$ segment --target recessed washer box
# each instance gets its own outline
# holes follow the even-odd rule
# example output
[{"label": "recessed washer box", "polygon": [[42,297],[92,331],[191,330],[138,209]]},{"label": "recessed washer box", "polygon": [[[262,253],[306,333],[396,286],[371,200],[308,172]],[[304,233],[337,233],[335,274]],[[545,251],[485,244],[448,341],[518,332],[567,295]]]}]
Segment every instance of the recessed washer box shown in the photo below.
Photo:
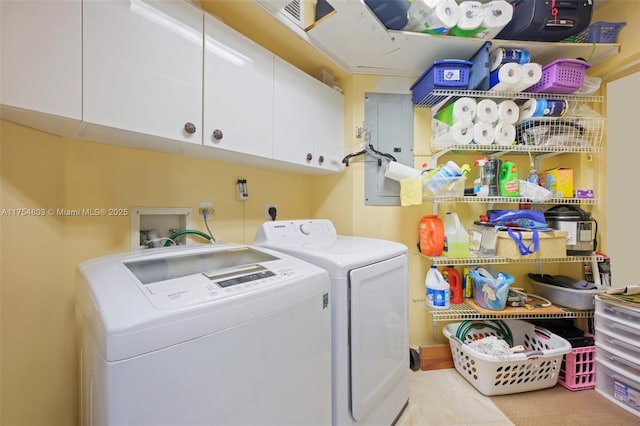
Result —
[{"label": "recessed washer box", "polygon": [[[193,212],[191,208],[175,207],[131,207],[131,223],[130,244],[131,250],[145,249],[154,246],[158,247],[164,245],[168,237],[178,230],[191,229],[192,225]],[[178,244],[190,244],[191,240],[185,236],[182,241],[178,241]]]}]

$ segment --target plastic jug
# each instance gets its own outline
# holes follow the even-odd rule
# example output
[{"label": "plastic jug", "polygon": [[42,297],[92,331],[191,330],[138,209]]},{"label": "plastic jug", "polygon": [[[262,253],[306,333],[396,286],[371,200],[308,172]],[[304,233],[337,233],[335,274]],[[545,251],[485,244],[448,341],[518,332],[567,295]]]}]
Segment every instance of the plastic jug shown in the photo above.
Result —
[{"label": "plastic jug", "polygon": [[463,303],[464,299],[463,294],[463,286],[461,274],[451,265],[446,267],[447,275],[447,280],[449,284],[451,293],[451,298],[450,303],[457,304]]},{"label": "plastic jug", "polygon": [[436,215],[426,215],[419,221],[419,247],[422,254],[426,256],[435,257],[442,255],[444,244],[444,225],[441,219]]},{"label": "plastic jug", "polygon": [[469,258],[469,236],[467,232],[460,222],[457,213],[453,212],[446,212],[443,222],[444,223],[445,239],[443,254],[444,256],[452,258]]},{"label": "plastic jug", "polygon": [[500,196],[505,197],[518,197],[520,196],[518,171],[515,163],[507,161],[502,163],[500,170],[499,178]]},{"label": "plastic jug", "polygon": [[425,301],[427,308],[446,309],[450,307],[450,302],[451,292],[449,283],[444,278],[442,274],[435,265],[432,265],[427,273],[425,280],[425,294],[426,296]]}]

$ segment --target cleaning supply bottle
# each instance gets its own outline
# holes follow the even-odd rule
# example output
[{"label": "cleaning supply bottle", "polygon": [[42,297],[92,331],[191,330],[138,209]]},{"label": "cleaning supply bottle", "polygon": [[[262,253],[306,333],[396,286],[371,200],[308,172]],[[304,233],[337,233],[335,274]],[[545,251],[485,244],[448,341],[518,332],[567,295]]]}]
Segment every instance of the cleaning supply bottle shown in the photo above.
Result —
[{"label": "cleaning supply bottle", "polygon": [[481,157],[474,160],[474,165],[479,167],[479,174],[478,178],[474,182],[474,193],[476,196],[485,197],[489,195],[489,188],[490,182],[487,177],[487,173],[486,169],[488,161],[489,161],[487,157]]},{"label": "cleaning supply bottle", "polygon": [[517,167],[515,163],[508,161],[502,163],[500,170],[499,178],[500,196],[505,197],[519,197],[520,195],[519,180]]},{"label": "cleaning supply bottle", "polygon": [[529,173],[527,177],[527,181],[536,185],[539,185],[539,177],[536,170],[535,165],[530,152],[529,151],[530,165],[530,169]]},{"label": "cleaning supply bottle", "polygon": [[441,219],[436,215],[424,215],[419,223],[419,245],[420,251],[424,256],[434,257],[441,256],[444,245],[444,225]]},{"label": "cleaning supply bottle", "polygon": [[442,274],[435,265],[432,265],[427,273],[425,280],[426,294],[425,302],[427,307],[438,309],[446,309],[450,307],[450,299],[451,295],[449,283],[446,282]]},{"label": "cleaning supply bottle", "polygon": [[443,221],[444,225],[445,239],[443,253],[444,256],[452,258],[468,258],[470,253],[469,250],[469,236],[467,232],[460,222],[457,213],[453,212],[446,212],[445,217]]},{"label": "cleaning supply bottle", "polygon": [[464,299],[463,294],[463,286],[461,274],[451,265],[446,267],[447,275],[447,280],[449,284],[451,293],[451,298],[450,303],[457,304],[463,303]]}]

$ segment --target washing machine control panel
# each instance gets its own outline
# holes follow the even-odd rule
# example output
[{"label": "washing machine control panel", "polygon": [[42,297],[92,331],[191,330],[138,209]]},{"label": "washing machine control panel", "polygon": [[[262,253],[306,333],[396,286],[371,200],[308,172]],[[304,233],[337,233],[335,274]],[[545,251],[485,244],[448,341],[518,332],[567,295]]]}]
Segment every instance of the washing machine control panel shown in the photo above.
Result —
[{"label": "washing machine control panel", "polygon": [[305,264],[282,258],[250,248],[245,247],[187,256],[165,257],[124,264],[137,279],[140,288],[155,307],[163,309],[180,307],[241,296],[274,285],[290,280],[308,272]]},{"label": "washing machine control panel", "polygon": [[316,243],[324,243],[334,241],[337,236],[336,230],[331,221],[323,219],[316,219],[314,220],[302,220],[265,222],[258,230],[256,237],[255,243],[259,245],[264,245],[275,244],[281,246],[293,246],[310,245]]}]

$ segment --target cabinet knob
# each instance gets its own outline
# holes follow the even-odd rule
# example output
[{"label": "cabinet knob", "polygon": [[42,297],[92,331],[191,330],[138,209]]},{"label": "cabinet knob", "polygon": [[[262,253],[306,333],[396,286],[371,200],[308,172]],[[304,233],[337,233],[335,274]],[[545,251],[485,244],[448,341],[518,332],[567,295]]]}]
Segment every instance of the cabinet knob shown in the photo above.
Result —
[{"label": "cabinet knob", "polygon": [[223,132],[219,129],[215,129],[212,134],[213,138],[216,140],[221,140],[223,137]]},{"label": "cabinet knob", "polygon": [[318,162],[321,166],[323,164],[325,159],[324,160],[324,156],[320,155],[322,156],[319,156],[318,161]]},{"label": "cabinet knob", "polygon": [[184,128],[185,132],[189,134],[193,134],[196,132],[196,128],[195,124],[191,123],[192,122],[187,122],[184,126]]},{"label": "cabinet knob", "polygon": [[306,160],[309,161],[311,161],[313,157],[311,153],[308,153],[306,156]]}]

